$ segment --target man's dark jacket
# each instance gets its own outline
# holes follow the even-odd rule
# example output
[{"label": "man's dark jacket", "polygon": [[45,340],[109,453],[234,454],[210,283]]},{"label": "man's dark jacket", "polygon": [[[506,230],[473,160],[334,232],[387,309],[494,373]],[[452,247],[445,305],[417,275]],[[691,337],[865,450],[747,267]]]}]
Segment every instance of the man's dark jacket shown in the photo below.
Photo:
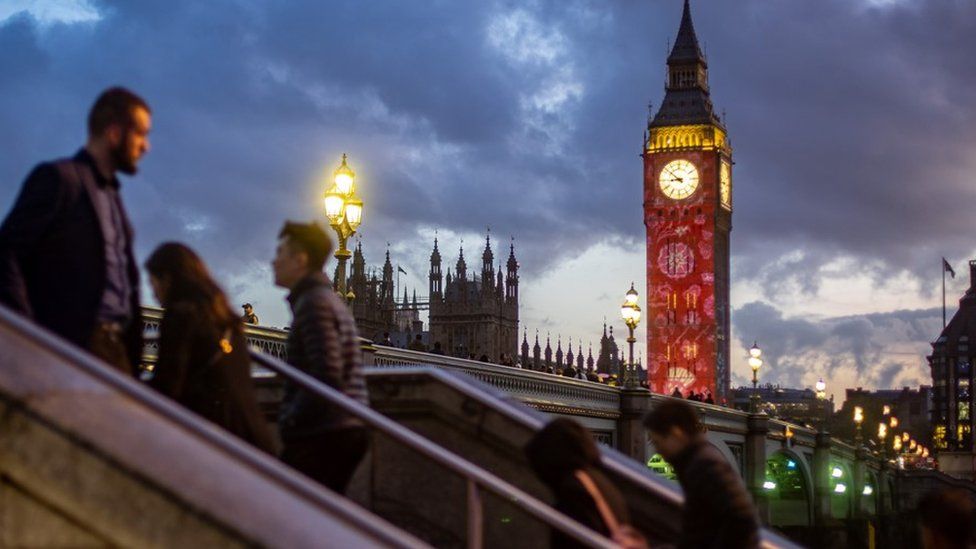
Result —
[{"label": "man's dark jacket", "polygon": [[[293,314],[293,320],[287,340],[288,363],[365,405],[369,405],[367,389],[361,363],[361,349],[354,318],[348,307],[333,290],[327,277],[321,273],[313,273],[301,280],[292,290],[288,298]],[[362,421],[287,381],[279,415],[280,434],[287,446],[288,440],[322,435],[335,430],[363,427]]]},{"label": "man's dark jacket", "polygon": [[[0,228],[0,303],[26,316],[60,336],[84,348],[88,347],[106,285],[106,264],[104,239],[92,196],[97,191],[93,163],[83,149],[75,157],[39,164],[28,176],[12,209]],[[126,215],[122,209],[131,299],[131,318],[124,337],[134,373],[138,371],[142,350],[142,325],[140,316],[138,270],[132,247],[133,231]]]},{"label": "man's dark jacket", "polygon": [[759,539],[758,527],[759,521],[752,499],[739,475],[721,453],[702,436],[696,436],[691,443],[672,463],[685,495],[685,502],[682,517],[682,531],[678,548],[715,548],[734,549],[758,547]]}]

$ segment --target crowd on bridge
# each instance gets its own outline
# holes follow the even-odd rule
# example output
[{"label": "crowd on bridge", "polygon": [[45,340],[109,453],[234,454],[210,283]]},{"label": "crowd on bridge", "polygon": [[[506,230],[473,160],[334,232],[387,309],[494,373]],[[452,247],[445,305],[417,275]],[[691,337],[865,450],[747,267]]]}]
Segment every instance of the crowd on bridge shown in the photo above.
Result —
[{"label": "crowd on bridge", "polygon": [[[140,271],[134,255],[134,233],[121,198],[118,173],[133,175],[149,147],[151,108],[141,97],[123,88],[109,88],[97,98],[88,116],[88,141],[74,156],[40,164],[29,173],[12,208],[0,227],[0,303],[83,349],[120,372],[140,381],[143,346],[139,291]],[[244,316],[235,313],[201,258],[185,244],[170,241],[155,248],[144,265],[152,291],[164,309],[156,363],[146,383],[154,389],[342,495],[370,445],[370,434],[361,419],[286,381],[276,425],[269,424],[259,408],[250,373],[251,360],[244,334],[244,323],[259,322],[250,304],[244,304]],[[334,248],[331,238],[318,224],[287,221],[279,231],[272,268],[275,285],[285,289],[293,318],[286,342],[290,364],[362,405],[369,405],[356,323],[345,301],[334,290],[323,269]],[[643,422],[654,448],[674,467],[685,496],[679,547],[759,547],[759,520],[753,501],[732,465],[705,439],[696,410],[680,399],[667,399],[647,415]],[[604,473],[593,436],[574,420],[556,419],[539,431],[525,448],[526,457],[541,481],[551,489],[558,510],[627,548],[648,547],[648,541],[631,525],[629,508],[619,490]],[[547,373],[614,385],[620,380],[569,367]],[[948,535],[937,527],[952,513],[929,513],[928,542]],[[553,532],[553,547],[576,547],[576,542]],[[708,403],[712,396],[692,393],[686,397]],[[932,503],[933,507],[961,504],[950,500]],[[515,358],[507,357],[504,366],[519,367]],[[970,523],[960,535],[972,535]]]}]

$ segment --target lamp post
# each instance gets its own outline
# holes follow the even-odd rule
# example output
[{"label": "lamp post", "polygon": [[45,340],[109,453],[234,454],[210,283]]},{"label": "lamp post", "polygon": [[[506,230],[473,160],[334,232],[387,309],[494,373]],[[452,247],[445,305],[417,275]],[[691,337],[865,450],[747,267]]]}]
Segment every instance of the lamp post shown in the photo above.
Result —
[{"label": "lamp post", "polygon": [[860,447],[863,442],[863,434],[861,428],[862,423],[864,418],[863,413],[863,408],[860,406],[855,406],[853,413],[853,420],[856,426],[855,429],[855,446]]},{"label": "lamp post", "polygon": [[886,423],[882,421],[878,426],[878,431],[877,435],[880,443],[881,453],[882,458],[886,458],[887,450],[886,451],[885,439],[887,435],[887,431],[888,427]]},{"label": "lamp post", "polygon": [[759,413],[760,398],[757,384],[758,380],[757,375],[759,370],[763,364],[763,360],[761,358],[762,352],[756,341],[749,350],[750,356],[748,362],[753,374],[752,379],[753,389],[753,393],[750,400],[750,413]]},{"label": "lamp post", "polygon": [[625,300],[621,307],[621,315],[629,330],[629,335],[627,339],[629,346],[629,365],[625,367],[623,378],[625,388],[633,388],[636,384],[634,377],[636,373],[634,363],[634,344],[636,340],[634,336],[634,331],[639,323],[641,316],[641,309],[638,304],[638,295],[632,281],[631,288],[625,293]]},{"label": "lamp post", "polygon": [[331,226],[336,231],[338,238],[338,247],[334,255],[338,261],[337,278],[335,282],[335,287],[340,296],[347,300],[353,297],[352,292],[346,293],[346,263],[352,254],[347,248],[347,240],[354,235],[361,223],[363,212],[363,201],[355,195],[355,173],[347,164],[347,155],[343,154],[340,167],[334,171],[333,186],[325,193],[324,200],[325,211]]},{"label": "lamp post", "polygon": [[896,416],[893,415],[889,417],[889,429],[892,433],[893,437],[893,445],[895,440],[899,438],[895,430],[899,423]]},{"label": "lamp post", "polygon": [[822,432],[825,428],[827,419],[826,390],[826,384],[821,377],[815,384],[816,396],[821,408],[820,412],[820,426]]}]

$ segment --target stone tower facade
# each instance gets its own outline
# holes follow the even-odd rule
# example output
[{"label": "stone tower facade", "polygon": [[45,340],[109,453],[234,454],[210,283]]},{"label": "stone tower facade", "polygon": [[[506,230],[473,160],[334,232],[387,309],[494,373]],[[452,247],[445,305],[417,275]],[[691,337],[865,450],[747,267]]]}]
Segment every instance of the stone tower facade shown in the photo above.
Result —
[{"label": "stone tower facade", "polygon": [[728,397],[730,381],[729,352],[729,265],[732,210],[732,151],[723,122],[714,113],[710,97],[707,62],[699,46],[692,21],[689,4],[686,0],[677,37],[667,60],[666,94],[659,110],[649,121],[643,151],[644,173],[644,218],[646,229],[647,366],[651,391],[669,395],[676,387],[686,394],[690,390],[700,393],[711,392],[718,403]]},{"label": "stone tower facade", "polygon": [[480,274],[469,273],[461,247],[453,275],[449,267],[442,278],[441,258],[436,237],[430,262],[429,287],[429,324],[431,344],[440,343],[444,352],[453,356],[480,359],[485,356],[492,362],[502,362],[504,356],[513,363],[518,353],[518,335],[519,309],[518,305],[519,269],[512,243],[504,274],[500,265],[496,269],[494,255],[489,234],[482,254]]}]

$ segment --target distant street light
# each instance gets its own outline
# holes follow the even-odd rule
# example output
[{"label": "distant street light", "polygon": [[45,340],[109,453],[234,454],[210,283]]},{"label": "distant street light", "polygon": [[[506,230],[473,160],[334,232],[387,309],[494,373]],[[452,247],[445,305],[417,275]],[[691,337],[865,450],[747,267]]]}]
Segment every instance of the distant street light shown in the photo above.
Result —
[{"label": "distant street light", "polygon": [[629,365],[625,366],[623,377],[624,388],[634,388],[637,384],[635,378],[636,376],[634,358],[634,344],[636,340],[634,336],[634,331],[641,319],[641,309],[638,304],[639,296],[632,283],[630,288],[625,295],[625,300],[621,307],[621,315],[629,330],[629,335],[627,339],[629,346]]},{"label": "distant street light", "polygon": [[815,383],[816,395],[821,407],[820,420],[820,431],[824,432],[826,427],[827,419],[826,384],[822,378],[821,378]]},{"label": "distant street light", "polygon": [[347,155],[343,154],[340,167],[334,171],[333,186],[325,193],[324,202],[325,210],[331,226],[337,232],[339,245],[334,255],[338,261],[337,280],[334,281],[337,293],[345,299],[350,300],[354,298],[354,293],[346,291],[346,261],[353,255],[347,248],[347,239],[354,235],[362,221],[363,209],[363,201],[355,195],[355,174],[347,164]]},{"label": "distant street light", "polygon": [[885,443],[885,439],[887,435],[887,431],[888,427],[885,422],[880,422],[878,426],[878,437],[880,444],[882,458],[886,458],[887,451]]},{"label": "distant street light", "polygon": [[856,426],[855,431],[855,446],[860,446],[863,441],[863,434],[861,428],[864,419],[863,410],[862,406],[855,406],[853,413],[853,420]]},{"label": "distant street light", "polygon": [[759,370],[763,364],[762,356],[762,352],[757,343],[754,341],[754,345],[749,349],[750,357],[748,360],[749,365],[752,371],[753,394],[750,400],[750,413],[759,413],[760,398],[758,388],[758,379],[757,375]]}]

